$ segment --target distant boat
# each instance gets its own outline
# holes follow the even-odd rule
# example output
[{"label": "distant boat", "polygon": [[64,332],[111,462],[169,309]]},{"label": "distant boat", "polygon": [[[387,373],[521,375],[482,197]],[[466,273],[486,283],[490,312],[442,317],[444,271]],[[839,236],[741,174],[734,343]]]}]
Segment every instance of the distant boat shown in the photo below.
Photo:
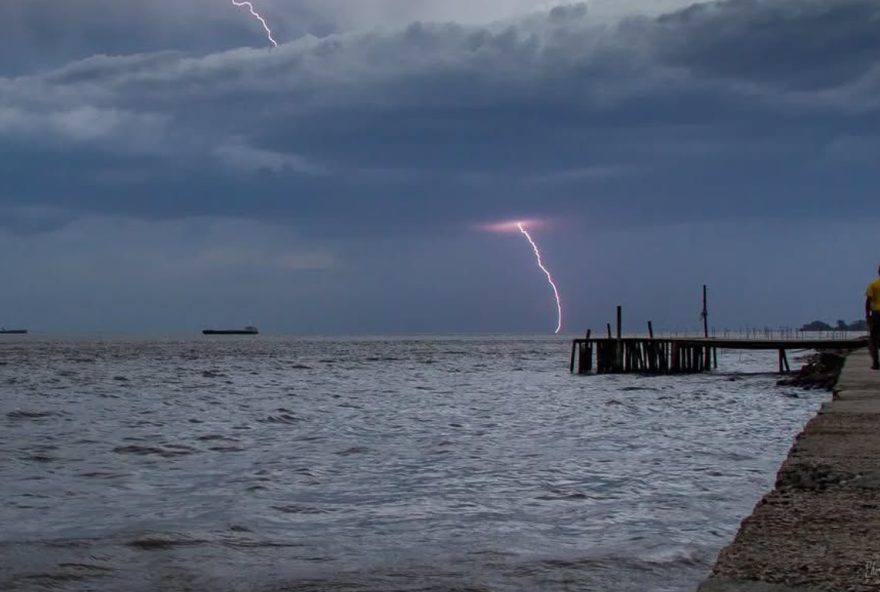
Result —
[{"label": "distant boat", "polygon": [[0,334],[27,334],[29,330],[23,329],[10,329],[0,328]]},{"label": "distant boat", "polygon": [[259,332],[257,328],[252,326],[248,326],[242,329],[208,329],[201,331],[205,335],[257,335]]}]

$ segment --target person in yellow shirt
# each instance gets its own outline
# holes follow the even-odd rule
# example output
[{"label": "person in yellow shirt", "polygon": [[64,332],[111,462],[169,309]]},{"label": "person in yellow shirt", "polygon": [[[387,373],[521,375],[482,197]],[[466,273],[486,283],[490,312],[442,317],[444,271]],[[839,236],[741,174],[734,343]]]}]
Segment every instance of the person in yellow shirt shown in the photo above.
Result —
[{"label": "person in yellow shirt", "polygon": [[[866,292],[866,300],[865,305],[866,319],[870,335],[869,348],[872,360],[872,369],[880,369],[880,359],[878,359],[878,342],[880,342],[880,277],[871,282],[868,286]],[[880,268],[877,273],[880,274]]]}]

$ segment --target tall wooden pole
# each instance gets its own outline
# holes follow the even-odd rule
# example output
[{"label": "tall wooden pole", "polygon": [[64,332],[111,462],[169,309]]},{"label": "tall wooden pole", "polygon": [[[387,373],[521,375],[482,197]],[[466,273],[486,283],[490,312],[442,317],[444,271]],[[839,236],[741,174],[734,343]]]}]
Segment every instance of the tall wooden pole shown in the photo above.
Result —
[{"label": "tall wooden pole", "polygon": [[622,335],[622,306],[617,305],[617,339],[621,339]]},{"label": "tall wooden pole", "polygon": [[702,316],[704,327],[704,337],[708,339],[709,335],[708,324],[708,309],[707,286],[703,284],[703,308],[701,316]]}]

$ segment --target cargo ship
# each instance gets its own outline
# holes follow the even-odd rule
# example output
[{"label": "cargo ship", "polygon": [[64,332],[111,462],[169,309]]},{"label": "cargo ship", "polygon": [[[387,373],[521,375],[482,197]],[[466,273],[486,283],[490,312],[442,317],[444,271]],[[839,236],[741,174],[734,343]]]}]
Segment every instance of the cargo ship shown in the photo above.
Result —
[{"label": "cargo ship", "polygon": [[10,329],[0,328],[0,334],[27,334],[29,330],[23,329]]},{"label": "cargo ship", "polygon": [[248,326],[242,329],[206,329],[201,332],[205,335],[257,335],[259,332],[257,328],[253,326]]}]

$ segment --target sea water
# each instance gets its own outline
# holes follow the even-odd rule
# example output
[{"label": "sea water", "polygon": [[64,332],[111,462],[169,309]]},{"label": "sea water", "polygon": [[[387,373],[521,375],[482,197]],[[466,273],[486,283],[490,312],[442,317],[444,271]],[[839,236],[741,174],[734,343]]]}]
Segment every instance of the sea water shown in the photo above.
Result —
[{"label": "sea water", "polygon": [[712,374],[679,377],[577,376],[568,373],[569,340],[557,338],[509,337],[340,338],[50,339],[33,336],[0,340],[0,590],[191,591],[691,591],[708,574],[716,556],[763,493],[772,487],[775,473],[797,433],[828,394],[775,386],[775,354],[720,353],[720,368]]}]

